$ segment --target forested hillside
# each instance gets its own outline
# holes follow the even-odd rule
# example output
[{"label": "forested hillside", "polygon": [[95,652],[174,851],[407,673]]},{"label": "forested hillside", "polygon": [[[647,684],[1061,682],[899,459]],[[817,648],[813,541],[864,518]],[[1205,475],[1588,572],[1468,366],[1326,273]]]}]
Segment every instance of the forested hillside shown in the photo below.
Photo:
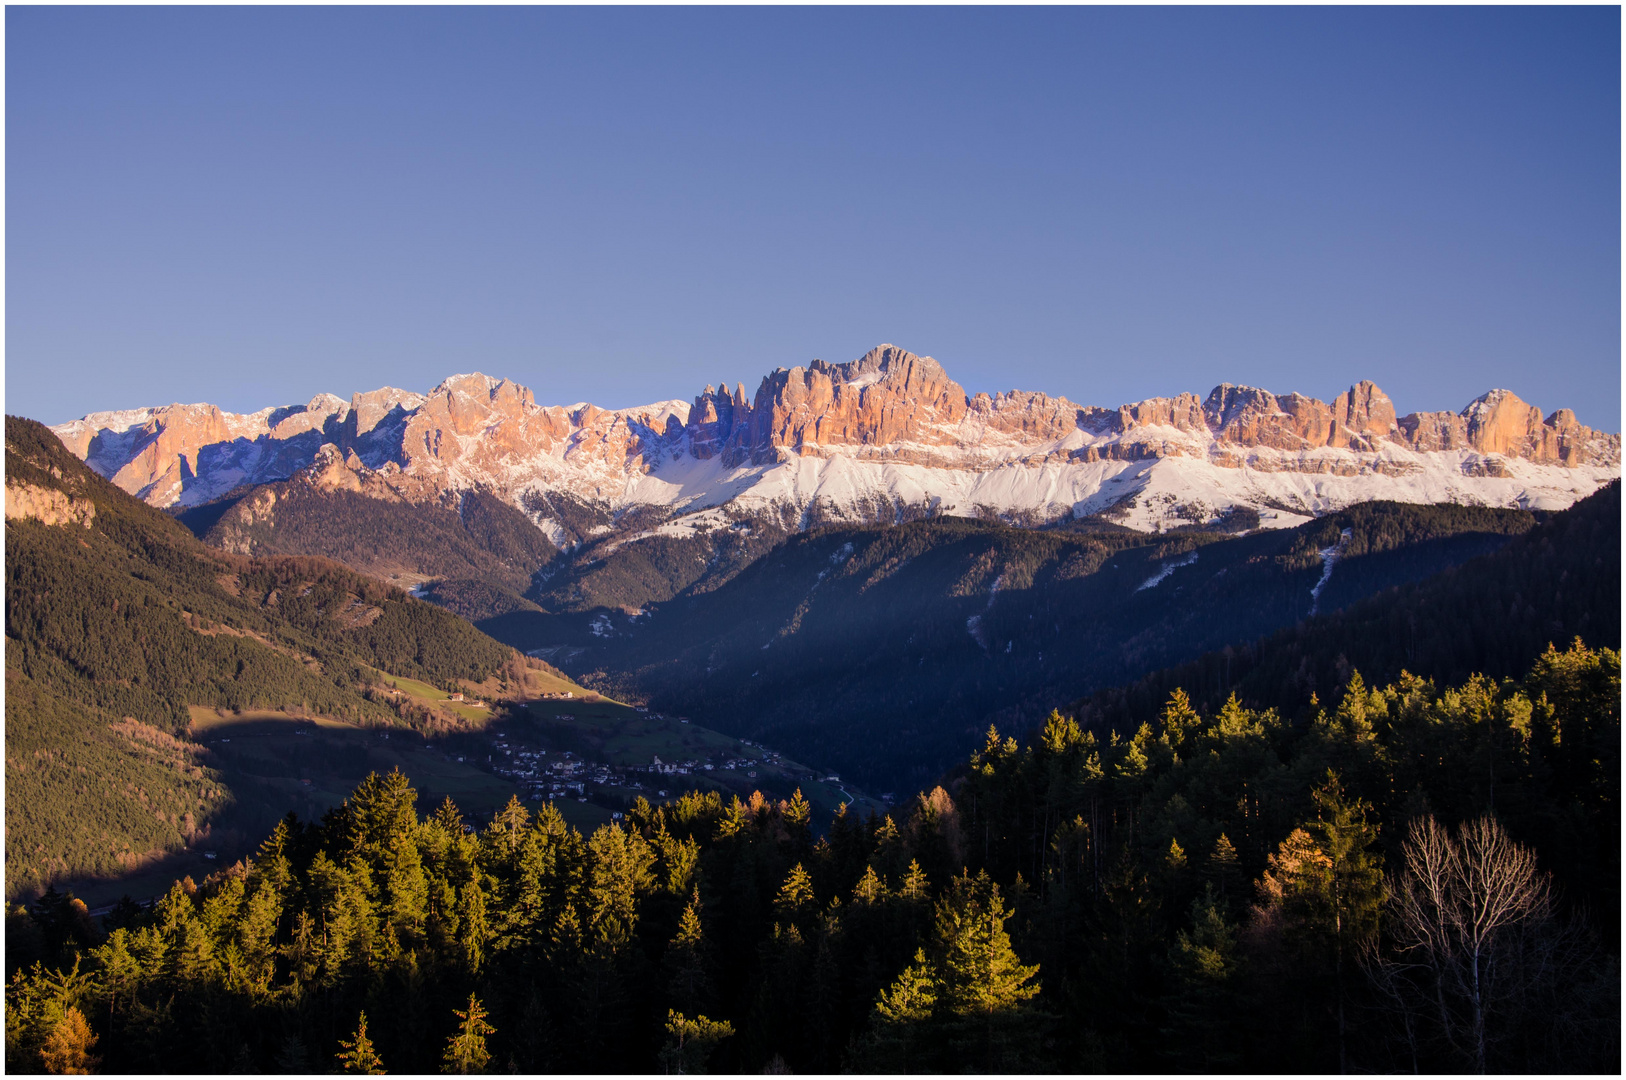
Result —
[{"label": "forested hillside", "polygon": [[322,486],[303,473],[287,481],[271,484],[181,512],[177,517],[210,546],[252,555],[321,555],[371,576],[476,580],[508,593],[523,594],[531,587],[533,575],[557,555],[557,550],[523,513],[486,492],[472,491],[446,497],[445,504],[415,504]]},{"label": "forested hillside", "polygon": [[[1621,497],[1619,481],[1553,516],[1494,553],[1414,583],[1388,588],[1338,611],[1301,622],[1265,638],[1228,647],[1124,685],[1099,692],[1071,709],[1086,725],[1131,729],[1155,716],[1174,687],[1184,687],[1202,704],[1216,709],[1231,692],[1291,715],[1343,685],[1354,668],[1386,681],[1407,671],[1454,683],[1477,671],[1499,678],[1519,675],[1549,644],[1581,639],[1619,650],[1621,642]],[[1333,579],[1358,572],[1358,562],[1340,563]]]},{"label": "forested hillside", "polygon": [[470,834],[450,801],[424,819],[403,776],[373,776],[321,822],[282,822],[252,860],[173,887],[151,912],[123,909],[97,924],[59,895],[8,917],[7,1068],[18,1071],[604,1071],[1609,1071],[1618,1067],[1619,655],[1581,646],[1545,653],[1521,681],[1473,678],[1452,687],[1410,677],[1378,688],[1355,676],[1324,704],[1292,717],[1231,701],[1205,714],[1174,693],[1157,721],[1127,734],[1089,732],[1057,714],[1027,748],[992,731],[956,781],[917,798],[896,818],[837,816],[819,838],[805,802],[690,795],[582,836],[546,804],[533,816],[516,800],[484,830]]},{"label": "forested hillside", "polygon": [[234,712],[272,708],[372,725],[411,724],[423,729],[457,721],[407,707],[378,688],[385,672],[448,687],[502,673],[515,654],[451,614],[326,560],[305,558],[252,559],[207,549],[172,518],[141,503],[90,472],[45,428],[29,420],[6,418],[7,895],[76,875],[123,873],[162,851],[186,844],[235,801],[201,747],[187,739],[191,706]]},{"label": "forested hillside", "polygon": [[[993,722],[1017,731],[1036,723],[1051,709],[1089,692],[1293,625],[1318,608],[1329,611],[1379,589],[1424,577],[1499,548],[1537,522],[1530,512],[1468,507],[1366,504],[1291,530],[1258,532],[1242,537],[1194,531],[1157,535],[1110,528],[1027,531],[993,522],[941,519],[865,529],[833,529],[795,535],[712,592],[678,598],[634,619],[617,612],[596,612],[592,624],[552,639],[560,663],[599,688],[825,761],[874,789],[926,786]],[[480,625],[510,643],[532,648],[559,617],[515,614]]]}]

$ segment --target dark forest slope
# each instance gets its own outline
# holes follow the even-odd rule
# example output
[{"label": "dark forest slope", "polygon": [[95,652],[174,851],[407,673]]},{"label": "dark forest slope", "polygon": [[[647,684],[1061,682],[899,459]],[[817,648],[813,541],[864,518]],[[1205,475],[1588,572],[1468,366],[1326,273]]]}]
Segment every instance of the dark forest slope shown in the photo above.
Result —
[{"label": "dark forest slope", "polygon": [[[1427,576],[1499,547],[1536,523],[1527,511],[1372,503],[1293,529],[1234,538],[1212,533],[1146,534],[1125,531],[1034,531],[954,518],[887,527],[830,529],[794,536],[712,592],[676,599],[639,618],[601,611],[558,661],[619,695],[647,697],[651,705],[832,763],[871,787],[904,789],[926,783],[979,739],[990,721],[1019,730],[1076,696],[1296,623],[1310,612],[1319,585],[1322,608],[1338,607],[1381,588]],[[517,614],[482,625],[515,644],[527,643],[527,619],[542,627],[551,617]],[[1324,585],[1322,550],[1342,544],[1341,557]]]},{"label": "dark forest slope", "polygon": [[43,425],[9,416],[6,423],[7,892],[57,877],[125,871],[156,851],[181,845],[233,800],[199,746],[186,740],[192,706],[234,710],[294,708],[363,724],[400,724],[402,710],[371,688],[380,671],[446,685],[486,679],[509,663],[513,653],[453,615],[324,559],[252,559],[209,550],[171,517],[142,504],[85,468]]},{"label": "dark forest slope", "polygon": [[[1370,681],[1396,679],[1405,671],[1444,682],[1458,682],[1474,672],[1507,678],[1525,671],[1549,644],[1565,645],[1577,637],[1596,647],[1621,648],[1621,495],[1618,481],[1522,534],[1499,550],[1419,582],[1387,588],[1340,611],[1308,619],[1268,637],[1206,655],[1079,701],[1074,710],[1087,724],[1130,730],[1156,715],[1174,687],[1184,687],[1199,703],[1216,708],[1233,690],[1256,707],[1273,707],[1290,716],[1304,709],[1313,693],[1328,698],[1358,669]],[[1342,563],[1333,580],[1346,571]]]}]

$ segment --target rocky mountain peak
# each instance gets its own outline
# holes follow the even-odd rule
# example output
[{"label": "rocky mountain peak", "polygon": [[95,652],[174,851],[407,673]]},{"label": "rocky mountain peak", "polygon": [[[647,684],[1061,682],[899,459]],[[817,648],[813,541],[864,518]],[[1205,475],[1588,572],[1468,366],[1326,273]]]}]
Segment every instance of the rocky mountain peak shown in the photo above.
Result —
[{"label": "rocky mountain peak", "polygon": [[[689,403],[670,401],[634,409],[604,410],[590,404],[539,407],[528,387],[478,372],[451,376],[425,395],[388,387],[342,399],[321,393],[305,404],[237,416],[203,404],[98,414],[54,428],[68,447],[104,476],[155,505],[195,505],[242,485],[285,479],[312,465],[324,482],[369,494],[384,487],[409,503],[481,486],[524,508],[529,498],[555,490],[617,506],[649,502],[706,506],[759,490],[763,499],[911,500],[962,511],[982,499],[1041,515],[1106,505],[1134,489],[1105,487],[1126,463],[1182,462],[1207,471],[1169,506],[1199,502],[1213,511],[1221,498],[1265,505],[1346,479],[1368,497],[1419,497],[1383,486],[1410,476],[1433,475],[1426,498],[1492,479],[1506,488],[1461,497],[1498,504],[1572,498],[1619,469],[1619,436],[1586,429],[1567,408],[1546,417],[1507,390],[1487,392],[1459,413],[1398,414],[1391,400],[1372,381],[1359,381],[1328,403],[1303,395],[1221,382],[1203,399],[1189,392],[1105,409],[1021,389],[969,397],[936,360],[886,343],[847,363],[781,367],[764,376],[752,398],[740,382],[710,384]],[[805,490],[792,476],[845,476],[835,495]],[[1258,494],[1276,474],[1305,478],[1288,493]],[[1590,470],[1582,477],[1530,469]],[[1316,495],[1330,506],[1354,496]]]}]

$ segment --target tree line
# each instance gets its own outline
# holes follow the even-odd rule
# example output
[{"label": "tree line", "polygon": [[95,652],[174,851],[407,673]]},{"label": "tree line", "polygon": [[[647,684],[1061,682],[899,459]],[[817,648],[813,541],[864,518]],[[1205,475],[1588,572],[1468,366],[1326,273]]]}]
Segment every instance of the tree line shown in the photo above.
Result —
[{"label": "tree line", "polygon": [[533,813],[517,800],[476,831],[449,800],[422,818],[406,777],[373,775],[319,822],[282,821],[253,859],[172,889],[147,912],[128,904],[96,925],[73,899],[53,894],[8,916],[7,1066],[14,1069],[469,1071],[928,1071],[1591,1070],[1618,1064],[1619,654],[1579,644],[1546,652],[1522,679],[1440,686],[1412,676],[1371,688],[1353,673],[1336,701],[1291,718],[1230,700],[1206,716],[1175,692],[1156,721],[1126,732],[1088,730],[1056,713],[1025,747],[994,732],[958,774],[891,817],[839,813],[817,834],[806,801],[690,794],[583,835],[546,803]]}]

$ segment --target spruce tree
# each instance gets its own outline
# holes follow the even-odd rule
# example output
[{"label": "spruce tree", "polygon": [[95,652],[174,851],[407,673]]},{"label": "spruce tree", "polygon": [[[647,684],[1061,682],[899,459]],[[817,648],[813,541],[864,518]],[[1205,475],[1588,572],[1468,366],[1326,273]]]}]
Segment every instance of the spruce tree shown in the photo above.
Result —
[{"label": "spruce tree", "polygon": [[937,908],[935,938],[940,964],[943,1003],[956,1022],[958,1044],[977,1053],[977,1061],[987,1072],[1006,1071],[1012,1063],[1013,1034],[1032,1017],[1025,1005],[1039,993],[1039,985],[1033,982],[1039,966],[1022,964],[1012,948],[1004,923],[1010,918],[998,888],[983,870],[975,877],[957,877]]},{"label": "spruce tree", "polygon": [[386,1072],[367,1034],[367,1024],[366,1015],[363,1011],[359,1017],[357,1028],[351,1040],[340,1040],[341,1052],[335,1056],[341,1064],[341,1072],[376,1075],[381,1075]]},{"label": "spruce tree", "polygon": [[788,925],[803,919],[811,913],[815,902],[812,879],[801,863],[797,863],[789,872],[774,903],[775,919]]},{"label": "spruce tree", "polygon": [[711,982],[708,970],[708,950],[700,918],[700,900],[697,888],[682,915],[677,933],[668,947],[664,961],[671,997],[685,1011],[696,1011],[710,998]]},{"label": "spruce tree", "polygon": [[853,1047],[852,1071],[872,1073],[899,1073],[934,1070],[936,1056],[928,1038],[928,1032],[939,998],[939,978],[923,949],[917,949],[913,961],[877,996],[871,1014],[868,1032]]},{"label": "spruce tree", "polygon": [[491,1059],[485,1041],[487,1035],[494,1034],[496,1030],[486,1022],[486,1011],[476,995],[471,993],[465,1010],[453,1010],[460,1021],[459,1029],[449,1038],[447,1047],[442,1057],[442,1072],[464,1074],[484,1072]]},{"label": "spruce tree", "polygon": [[1376,935],[1382,906],[1386,898],[1381,853],[1371,850],[1377,842],[1378,826],[1367,819],[1371,806],[1363,800],[1346,798],[1340,778],[1329,770],[1326,783],[1313,793],[1319,809],[1317,820],[1308,827],[1330,862],[1327,882],[1334,948],[1340,1069],[1347,1072],[1346,976],[1361,948]]},{"label": "spruce tree", "polygon": [[1174,976],[1174,988],[1165,1001],[1169,1019],[1165,1049],[1183,1071],[1210,1072],[1234,1070],[1236,1059],[1231,1035],[1235,1025],[1231,1012],[1237,966],[1235,933],[1211,884],[1191,908],[1191,929],[1179,931],[1169,957]]},{"label": "spruce tree", "polygon": [[1216,888],[1221,906],[1226,905],[1234,896],[1242,876],[1237,851],[1225,833],[1221,833],[1208,860],[1207,876]]}]

